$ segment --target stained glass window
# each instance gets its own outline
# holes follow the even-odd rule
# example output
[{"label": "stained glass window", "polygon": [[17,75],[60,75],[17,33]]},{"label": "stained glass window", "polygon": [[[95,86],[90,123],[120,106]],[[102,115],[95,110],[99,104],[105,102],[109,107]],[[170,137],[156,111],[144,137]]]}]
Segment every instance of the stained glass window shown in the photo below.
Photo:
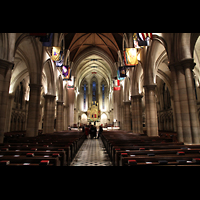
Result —
[{"label": "stained glass window", "polygon": [[104,110],[104,102],[105,96],[105,92],[104,83],[102,86],[102,106]]},{"label": "stained glass window", "polygon": [[86,84],[84,84],[84,109],[86,109]]},{"label": "stained glass window", "polygon": [[92,99],[93,105],[95,105],[96,99],[96,82],[93,82],[92,87]]}]

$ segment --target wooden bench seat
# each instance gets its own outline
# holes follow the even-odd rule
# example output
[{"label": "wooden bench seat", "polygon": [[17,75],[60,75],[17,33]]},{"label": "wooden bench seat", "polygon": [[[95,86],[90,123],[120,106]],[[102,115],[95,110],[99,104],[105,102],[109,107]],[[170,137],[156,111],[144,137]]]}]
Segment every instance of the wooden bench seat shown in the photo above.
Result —
[{"label": "wooden bench seat", "polygon": [[180,149],[193,149],[198,148],[196,149],[200,148],[200,145],[159,145],[157,146],[113,146],[111,155],[112,153],[111,159],[113,160],[113,164],[115,163],[116,153],[116,151],[125,150],[123,151],[129,150],[127,151],[132,150],[151,150],[149,151],[154,150],[163,150],[178,149],[182,150]]},{"label": "wooden bench seat", "polygon": [[172,154],[177,155],[179,151],[180,152],[184,152],[186,154],[191,154],[198,153],[196,154],[200,153],[200,148],[197,149],[193,148],[195,149],[188,148],[190,149],[184,149],[184,151],[181,149],[168,149],[146,150],[116,150],[115,153],[115,158],[113,160],[113,165],[115,166],[119,166],[120,157],[122,153],[126,153],[128,155],[126,156],[135,155],[146,155],[150,156],[161,155]]},{"label": "wooden bench seat", "polygon": [[[6,158],[6,156],[11,158],[14,156],[16,157],[12,159],[16,159],[18,158],[19,160],[23,159],[23,156],[26,157],[26,154],[34,152],[34,160],[38,157],[43,157],[49,158],[54,157],[53,154],[60,154],[59,159],[61,165],[63,166],[70,165],[71,162],[75,156],[79,149],[85,139],[85,137],[84,133],[76,131],[61,131],[63,132],[58,132],[51,134],[42,134],[35,137],[10,137],[8,138],[9,142],[5,142],[1,144],[0,145],[0,152],[1,158]],[[39,163],[30,163],[35,165],[39,165]],[[18,163],[19,165],[23,165],[23,163]],[[13,162],[10,162],[10,166],[12,163],[14,166]],[[4,135],[9,135],[9,132]]]},{"label": "wooden bench seat", "polygon": [[37,156],[41,157],[42,156],[47,158],[50,157],[59,157],[61,167],[62,166],[67,166],[66,152],[64,151],[49,151],[51,152],[45,151],[37,151],[33,152],[29,151],[0,151],[0,157],[4,158],[9,156],[12,157],[22,157],[20,156],[32,157],[31,153],[32,155],[33,153],[35,158]]},{"label": "wooden bench seat", "polygon": [[146,136],[137,134],[137,135],[121,131],[105,131],[102,135],[102,140],[104,144],[114,166],[123,166],[154,165],[196,165],[200,165],[199,161],[200,159],[200,145],[186,145],[182,142],[177,142],[176,138],[178,133],[164,132],[160,135],[162,136],[150,137]]},{"label": "wooden bench seat", "polygon": [[[127,157],[121,156],[120,161],[120,166],[126,166],[131,165],[127,162],[130,160],[134,160],[138,163],[143,163],[148,164],[146,163],[147,161],[149,165],[149,162],[157,162],[162,165],[167,165],[168,163],[166,162],[175,162],[179,164],[185,164],[185,165],[190,164],[200,164],[200,162],[194,162],[193,159],[196,158],[200,159],[200,154],[198,153],[195,154],[179,155],[166,154],[162,155],[149,156],[147,155],[137,155],[131,156],[131,155]],[[181,162],[179,163],[179,161],[183,161],[185,162]]]},{"label": "wooden bench seat", "polygon": [[42,151],[48,152],[55,151],[63,151],[65,152],[67,165],[69,165],[69,164],[72,160],[70,151],[70,147],[69,146],[67,147],[52,147],[36,146],[29,146],[31,147],[23,146],[13,146],[6,148],[8,150],[6,150],[3,148],[0,149],[0,155],[1,153],[1,152],[8,151],[15,151],[16,153],[22,151],[27,151],[31,152]]},{"label": "wooden bench seat", "polygon": [[[3,166],[1,165],[6,165],[11,166],[20,164],[21,165],[30,165],[27,163],[36,164],[36,166],[42,166],[40,165],[48,166],[48,164],[50,164],[50,166],[60,166],[60,162],[58,157],[50,157],[46,158],[42,156],[27,157],[25,156],[16,157],[8,156],[3,156],[5,157],[0,157],[0,165]],[[6,163],[5,161],[10,161]],[[47,163],[44,162],[48,162],[49,160],[49,163]],[[25,163],[27,164],[24,164]]]}]

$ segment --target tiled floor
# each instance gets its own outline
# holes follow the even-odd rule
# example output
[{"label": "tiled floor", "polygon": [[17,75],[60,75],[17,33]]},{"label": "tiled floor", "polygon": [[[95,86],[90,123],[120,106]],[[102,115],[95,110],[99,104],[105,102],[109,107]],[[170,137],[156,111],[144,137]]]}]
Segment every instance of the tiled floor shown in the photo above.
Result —
[{"label": "tiled floor", "polygon": [[112,166],[112,164],[110,161],[110,159],[105,149],[102,141],[100,137],[99,139],[86,139],[80,148],[77,154],[71,164],[71,166]]}]

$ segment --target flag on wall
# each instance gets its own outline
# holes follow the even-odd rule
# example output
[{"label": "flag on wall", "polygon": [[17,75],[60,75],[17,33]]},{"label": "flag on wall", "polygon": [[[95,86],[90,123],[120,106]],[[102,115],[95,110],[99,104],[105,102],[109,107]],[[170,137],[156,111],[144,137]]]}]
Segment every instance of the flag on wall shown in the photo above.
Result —
[{"label": "flag on wall", "polygon": [[153,33],[134,33],[133,36],[134,47],[137,48],[141,48],[143,46],[150,46],[150,40],[151,40],[153,39],[152,34]]},{"label": "flag on wall", "polygon": [[126,50],[124,52],[124,60],[125,66],[134,66],[138,64],[137,55],[137,49],[135,48],[126,48]]},{"label": "flag on wall", "polygon": [[60,58],[60,53],[61,47],[53,47],[52,52],[52,60],[54,61],[58,61]]},{"label": "flag on wall", "polygon": [[53,33],[49,33],[46,37],[42,37],[41,36],[40,41],[44,43],[41,43],[44,45],[42,46],[51,47],[52,45],[52,43]]},{"label": "flag on wall", "polygon": [[74,76],[71,77],[71,72],[70,75],[70,79],[68,80],[68,84],[67,89],[74,89]]},{"label": "flag on wall", "polygon": [[120,90],[120,80],[116,79],[113,81],[114,88],[113,86],[115,92],[115,90]]},{"label": "flag on wall", "polygon": [[119,67],[118,72],[118,77],[119,75],[118,79],[120,80],[123,80],[124,78],[125,76],[126,78],[126,69],[123,65],[123,67]]},{"label": "flag on wall", "polygon": [[62,57],[60,60],[56,61],[54,61],[56,65],[56,67],[62,67],[64,62],[64,54],[60,57]]},{"label": "flag on wall", "polygon": [[72,77],[70,77],[71,73],[70,67],[66,65],[65,67],[63,64],[62,69],[62,75],[64,76],[63,79],[64,80],[68,80]]}]

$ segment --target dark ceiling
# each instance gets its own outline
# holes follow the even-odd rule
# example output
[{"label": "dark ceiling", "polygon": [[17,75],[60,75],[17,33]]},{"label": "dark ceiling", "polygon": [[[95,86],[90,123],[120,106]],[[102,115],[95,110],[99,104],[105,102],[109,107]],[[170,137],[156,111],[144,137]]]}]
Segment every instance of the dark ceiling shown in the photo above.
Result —
[{"label": "dark ceiling", "polygon": [[100,48],[104,50],[110,57],[113,61],[113,62],[117,62],[118,58],[117,51],[122,49],[122,47],[123,33],[65,33],[65,49],[69,49],[70,51],[70,61],[74,61],[76,58],[83,50],[92,46],[95,46]]}]

